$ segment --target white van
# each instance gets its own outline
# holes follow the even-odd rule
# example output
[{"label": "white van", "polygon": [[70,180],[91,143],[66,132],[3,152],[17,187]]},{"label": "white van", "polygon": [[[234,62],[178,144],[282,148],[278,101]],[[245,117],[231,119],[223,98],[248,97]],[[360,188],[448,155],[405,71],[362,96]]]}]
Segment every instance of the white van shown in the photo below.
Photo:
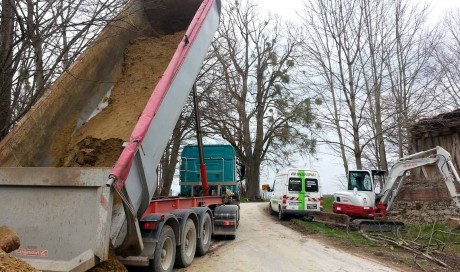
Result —
[{"label": "white van", "polygon": [[278,172],[273,185],[268,191],[271,192],[269,206],[271,214],[278,214],[280,220],[284,220],[287,215],[304,215],[308,216],[309,213],[322,210],[322,198],[319,174],[317,171],[311,170],[293,168],[289,168]]}]

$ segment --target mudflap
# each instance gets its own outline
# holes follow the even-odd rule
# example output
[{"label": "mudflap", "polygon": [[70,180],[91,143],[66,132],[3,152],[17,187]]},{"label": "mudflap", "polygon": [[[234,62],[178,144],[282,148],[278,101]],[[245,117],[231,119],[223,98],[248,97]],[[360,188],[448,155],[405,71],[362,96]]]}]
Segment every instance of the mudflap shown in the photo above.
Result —
[{"label": "mudflap", "polygon": [[404,223],[399,221],[385,220],[360,219],[356,219],[351,221],[350,225],[350,229],[352,230],[366,232],[396,232],[405,231],[405,227]]},{"label": "mudflap", "polygon": [[239,222],[239,207],[236,205],[224,205],[220,206],[217,206],[214,211],[214,230],[213,235],[235,235]]},{"label": "mudflap", "polygon": [[334,226],[348,228],[350,225],[350,217],[344,214],[339,214],[324,212],[314,212],[311,214],[313,218],[313,221],[323,223]]}]

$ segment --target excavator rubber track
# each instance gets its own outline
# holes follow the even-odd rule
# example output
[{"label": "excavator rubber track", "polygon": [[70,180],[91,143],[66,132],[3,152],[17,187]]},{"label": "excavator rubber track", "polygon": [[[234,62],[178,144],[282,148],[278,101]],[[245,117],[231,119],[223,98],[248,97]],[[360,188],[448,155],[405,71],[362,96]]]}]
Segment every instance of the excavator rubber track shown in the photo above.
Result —
[{"label": "excavator rubber track", "polygon": [[351,218],[347,215],[343,214],[338,214],[326,212],[316,212],[312,214],[314,223],[315,222],[323,223],[330,226],[345,228],[353,231],[374,232],[388,232],[403,231],[405,230],[405,226],[403,222],[390,220],[358,219]]}]

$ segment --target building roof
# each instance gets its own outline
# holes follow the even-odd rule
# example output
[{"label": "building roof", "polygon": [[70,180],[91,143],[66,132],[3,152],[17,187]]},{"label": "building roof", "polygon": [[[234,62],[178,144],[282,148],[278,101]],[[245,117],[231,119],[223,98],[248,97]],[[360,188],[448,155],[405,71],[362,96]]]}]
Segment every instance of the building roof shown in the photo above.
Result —
[{"label": "building roof", "polygon": [[434,136],[449,135],[456,132],[460,132],[460,109],[456,109],[456,110],[449,112],[441,114],[431,118],[422,119],[408,128],[414,138],[423,138],[429,136]]}]

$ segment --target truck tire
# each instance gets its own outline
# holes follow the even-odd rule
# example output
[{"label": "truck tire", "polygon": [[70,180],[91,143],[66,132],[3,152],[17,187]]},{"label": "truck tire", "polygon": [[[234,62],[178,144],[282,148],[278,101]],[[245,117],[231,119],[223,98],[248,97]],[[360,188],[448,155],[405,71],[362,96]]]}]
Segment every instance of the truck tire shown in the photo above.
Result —
[{"label": "truck tire", "polygon": [[276,215],[277,214],[276,211],[274,211],[272,207],[271,202],[269,202],[269,209],[270,215]]},{"label": "truck tire", "polygon": [[287,217],[282,210],[281,206],[279,206],[279,210],[278,215],[279,220],[283,221],[287,219]]},{"label": "truck tire", "polygon": [[175,235],[173,229],[169,225],[165,225],[161,231],[160,236],[155,248],[154,259],[150,259],[150,267],[156,272],[162,271],[160,272],[172,271],[174,266],[174,262],[176,255],[176,244]]},{"label": "truck tire", "polygon": [[195,255],[197,242],[197,237],[196,228],[194,223],[192,219],[188,218],[186,224],[184,228],[183,237],[181,245],[177,246],[176,253],[177,251],[176,258],[176,263],[177,267],[185,268],[189,266],[193,261]]},{"label": "truck tire", "polygon": [[196,251],[196,255],[198,256],[202,256],[206,254],[209,248],[211,242],[212,230],[212,221],[210,215],[206,212],[203,218],[203,225],[202,229],[200,229],[201,238],[197,241]]}]

